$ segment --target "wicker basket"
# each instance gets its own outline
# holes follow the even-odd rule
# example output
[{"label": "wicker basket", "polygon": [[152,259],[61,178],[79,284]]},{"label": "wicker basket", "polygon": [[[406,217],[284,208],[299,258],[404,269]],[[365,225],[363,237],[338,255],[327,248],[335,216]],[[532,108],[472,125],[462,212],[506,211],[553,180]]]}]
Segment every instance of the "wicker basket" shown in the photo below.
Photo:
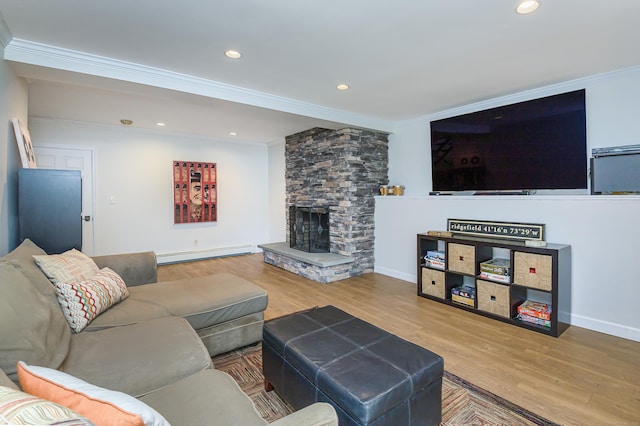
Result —
[{"label": "wicker basket", "polygon": [[510,290],[509,286],[499,284],[481,280],[477,280],[477,301],[478,309],[490,313],[507,318],[511,317]]},{"label": "wicker basket", "polygon": [[443,299],[445,298],[445,274],[444,272],[431,269],[427,268],[422,268],[422,293]]},{"label": "wicker basket", "polygon": [[475,246],[455,243],[448,243],[448,250],[447,258],[448,264],[448,270],[465,274],[472,275],[476,275],[475,250]]},{"label": "wicker basket", "polygon": [[514,277],[513,282],[515,284],[541,290],[551,291],[552,287],[552,256],[521,252],[516,251],[514,254]]}]

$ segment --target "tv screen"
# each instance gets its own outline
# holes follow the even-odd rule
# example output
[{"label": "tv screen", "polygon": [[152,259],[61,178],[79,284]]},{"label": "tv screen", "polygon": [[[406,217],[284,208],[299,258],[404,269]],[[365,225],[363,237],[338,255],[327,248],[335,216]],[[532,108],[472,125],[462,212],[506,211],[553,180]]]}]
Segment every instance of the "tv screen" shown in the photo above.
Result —
[{"label": "tv screen", "polygon": [[553,189],[587,189],[587,155],[585,90],[570,92],[438,120],[431,122],[431,144],[433,191],[442,192],[465,191],[515,191]]}]

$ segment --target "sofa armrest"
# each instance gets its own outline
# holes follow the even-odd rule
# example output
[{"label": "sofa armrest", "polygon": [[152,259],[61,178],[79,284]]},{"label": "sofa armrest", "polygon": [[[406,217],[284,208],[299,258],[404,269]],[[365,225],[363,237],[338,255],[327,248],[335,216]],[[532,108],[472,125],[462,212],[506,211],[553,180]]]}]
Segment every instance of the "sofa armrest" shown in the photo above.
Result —
[{"label": "sofa armrest", "polygon": [[270,426],[338,426],[338,419],[336,411],[330,404],[322,402],[317,402],[271,423]]},{"label": "sofa armrest", "polygon": [[111,269],[121,276],[127,286],[133,286],[157,282],[157,260],[154,252],[142,252],[110,255],[98,256],[92,258],[100,269],[107,267]]}]

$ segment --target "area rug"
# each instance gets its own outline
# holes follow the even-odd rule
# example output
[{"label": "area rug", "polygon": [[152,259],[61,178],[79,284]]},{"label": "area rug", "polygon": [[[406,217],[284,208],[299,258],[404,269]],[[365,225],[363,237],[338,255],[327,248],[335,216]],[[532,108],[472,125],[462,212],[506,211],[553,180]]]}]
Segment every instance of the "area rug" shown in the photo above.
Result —
[{"label": "area rug", "polygon": [[[443,379],[442,402],[442,425],[558,425],[552,422],[445,371]],[[294,411],[288,404],[281,399],[275,391],[266,392],[264,388],[264,378],[262,372],[262,359],[261,344],[257,344],[214,357],[213,361],[216,369],[226,372],[237,382],[240,387],[253,401],[256,407],[264,419],[269,422],[276,420]]]}]

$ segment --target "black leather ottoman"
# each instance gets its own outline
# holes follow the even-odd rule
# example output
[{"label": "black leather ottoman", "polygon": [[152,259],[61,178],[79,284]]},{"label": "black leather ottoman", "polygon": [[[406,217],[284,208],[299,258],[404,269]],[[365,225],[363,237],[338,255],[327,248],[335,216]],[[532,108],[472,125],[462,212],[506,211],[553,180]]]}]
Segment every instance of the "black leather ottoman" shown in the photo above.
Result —
[{"label": "black leather ottoman", "polygon": [[286,402],[299,409],[318,401],[331,403],[338,413],[340,425],[438,425],[441,420],[441,399],[444,362],[440,356],[359,319],[333,306],[326,306],[264,322],[263,337],[263,369],[266,385],[271,385]]}]

